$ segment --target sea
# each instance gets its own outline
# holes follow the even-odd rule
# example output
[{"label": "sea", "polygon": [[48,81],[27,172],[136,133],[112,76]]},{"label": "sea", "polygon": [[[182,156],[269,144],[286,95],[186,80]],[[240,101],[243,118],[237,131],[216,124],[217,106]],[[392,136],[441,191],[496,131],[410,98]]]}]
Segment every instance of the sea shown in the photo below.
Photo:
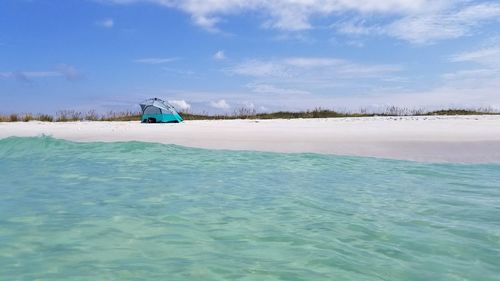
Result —
[{"label": "sea", "polygon": [[259,280],[337,280],[341,281],[414,280],[473,280],[477,281],[500,280],[500,164],[424,163],[371,158],[313,154],[210,150],[141,142],[77,143],[42,136],[31,138],[9,138],[0,140],[0,280]]}]

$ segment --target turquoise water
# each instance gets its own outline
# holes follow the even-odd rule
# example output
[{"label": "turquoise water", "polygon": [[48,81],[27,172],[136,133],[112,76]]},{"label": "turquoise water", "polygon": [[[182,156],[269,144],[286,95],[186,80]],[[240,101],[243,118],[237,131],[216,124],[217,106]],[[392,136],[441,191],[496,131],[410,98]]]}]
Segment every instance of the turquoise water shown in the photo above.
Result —
[{"label": "turquoise water", "polygon": [[41,137],[37,138],[8,138],[0,141],[0,280],[366,280],[500,280],[500,165],[428,164],[367,158],[343,157],[308,154],[288,154],[202,150],[175,146],[134,142],[122,143],[75,143]]}]

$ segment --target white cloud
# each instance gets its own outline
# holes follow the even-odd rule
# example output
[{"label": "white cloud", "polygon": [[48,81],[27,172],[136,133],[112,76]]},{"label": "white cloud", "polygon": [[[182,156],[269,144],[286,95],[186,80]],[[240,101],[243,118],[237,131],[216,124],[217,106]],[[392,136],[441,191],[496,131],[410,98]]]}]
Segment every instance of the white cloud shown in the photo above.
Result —
[{"label": "white cloud", "polygon": [[197,16],[192,16],[192,18],[195,24],[203,28],[208,31],[216,33],[220,32],[220,31],[216,26],[216,24],[221,20],[217,17],[210,17],[199,15],[195,15]]},{"label": "white cloud", "polygon": [[391,24],[386,29],[387,34],[401,39],[420,44],[432,42],[439,40],[457,38],[471,34],[473,28],[478,26],[488,21],[494,20],[498,20],[500,16],[500,3],[482,3],[468,6],[458,10],[441,12],[433,14],[419,15],[406,17]]},{"label": "white cloud", "polygon": [[335,95],[334,93],[326,95],[317,94],[311,95],[277,95],[257,94],[250,92],[195,92],[169,93],[170,96],[183,97],[189,97],[195,112],[205,110],[214,113],[222,111],[205,100],[210,97],[217,101],[221,99],[230,100],[232,106],[226,110],[243,106],[254,104],[259,111],[269,111],[290,110],[295,111],[313,109],[318,107],[342,110],[358,110],[362,108],[382,108],[392,105],[410,108],[419,108],[432,109],[450,107],[492,107],[500,110],[500,96],[498,92],[500,81],[491,81],[486,85],[480,85],[476,84],[465,87],[452,81],[425,90],[413,90],[393,88],[380,88],[375,90],[358,93],[352,92],[348,95]]},{"label": "white cloud", "polygon": [[222,99],[217,101],[212,101],[210,102],[210,106],[217,109],[223,109],[225,110],[230,108],[231,106],[225,101],[227,100]]},{"label": "white cloud", "polygon": [[289,77],[290,75],[284,64],[280,63],[281,62],[267,61],[253,60],[249,60],[242,63],[236,65],[229,69],[228,70],[229,73],[247,76],[258,77]]},{"label": "white cloud", "polygon": [[405,93],[398,93],[388,96],[378,93],[375,97],[386,102],[398,105],[402,104],[426,107],[493,107],[500,110],[500,96],[497,91],[500,87],[500,48],[495,46],[490,47],[477,48],[473,50],[456,54],[448,58],[450,62],[459,63],[467,62],[474,64],[457,65],[456,69],[461,66],[466,67],[455,71],[442,74],[439,85],[424,91],[413,91]]},{"label": "white cloud", "polygon": [[301,100],[303,104],[298,103],[292,107],[288,106],[288,109],[303,109],[312,106],[312,108],[323,105],[314,101],[318,96],[327,95],[331,97],[348,94],[353,95],[364,93],[370,93],[375,87],[399,85],[402,83],[399,75],[402,68],[397,65],[373,64],[361,64],[342,59],[327,57],[288,57],[290,58],[272,59],[268,61],[260,60],[244,61],[228,69],[230,75],[240,75],[253,79],[244,86],[251,91],[247,96],[253,94],[252,99],[259,99],[258,104],[274,109],[278,104],[289,105],[295,100]]},{"label": "white cloud", "polygon": [[458,92],[467,92],[473,96],[463,98],[468,99],[475,98],[478,103],[496,102],[500,106],[500,95],[497,94],[500,87],[500,48],[497,43],[493,46],[484,47],[452,55],[449,59],[450,62],[459,63],[472,63],[472,65],[468,64],[463,65],[464,68],[455,70],[455,71],[443,74],[444,86],[448,88],[454,89]]},{"label": "white cloud", "polygon": [[356,40],[348,40],[350,41],[346,41],[345,44],[349,46],[360,48],[364,47],[364,43],[362,41]]},{"label": "white cloud", "polygon": [[285,64],[297,67],[311,68],[320,67],[337,66],[342,64],[346,62],[343,60],[338,59],[334,58],[329,58],[307,57],[297,57],[295,58],[289,58],[284,60]]},{"label": "white cloud", "polygon": [[497,44],[492,47],[485,47],[452,55],[449,59],[450,62],[459,63],[463,63],[463,62],[476,64],[472,68],[460,69],[449,73],[445,73],[442,77],[448,81],[453,81],[457,84],[458,83],[462,84],[467,83],[471,84],[476,83],[479,88],[479,86],[488,84],[492,81],[496,81],[500,82],[500,48]]},{"label": "white cloud", "polygon": [[65,64],[61,64],[56,67],[56,68],[58,72],[59,73],[64,76],[67,80],[74,81],[80,79],[82,76],[78,69],[77,69],[73,66]]},{"label": "white cloud", "polygon": [[489,2],[464,5],[457,5],[461,3],[459,1],[454,5],[449,5],[439,6],[429,9],[424,12],[412,13],[405,15],[384,25],[378,24],[369,24],[364,18],[359,18],[345,22],[334,24],[333,26],[338,32],[358,36],[362,35],[366,36],[371,35],[386,35],[417,44],[425,44],[432,43],[439,40],[452,39],[470,35],[472,34],[474,29],[486,23],[500,19],[500,3]]},{"label": "white cloud", "polygon": [[184,100],[170,100],[167,102],[174,106],[177,110],[181,111],[185,111],[190,109],[191,107],[191,105]]},{"label": "white cloud", "polygon": [[167,73],[176,75],[181,76],[195,76],[196,73],[194,71],[190,70],[179,69],[166,67],[161,68]]},{"label": "white cloud", "polygon": [[226,58],[224,51],[220,50],[218,51],[213,55],[213,59],[221,61],[219,60],[225,60]]},{"label": "white cloud", "polygon": [[373,78],[382,77],[388,74],[400,71],[402,67],[395,65],[372,65],[360,64],[336,58],[314,57],[294,57],[277,60],[271,60],[267,61],[257,60],[249,60],[236,65],[228,69],[229,73],[246,76],[260,78],[290,78],[299,81],[305,77],[315,77],[318,79],[330,79]]},{"label": "white cloud", "polygon": [[491,69],[469,69],[467,70],[460,70],[453,72],[443,74],[442,76],[445,80],[452,81],[465,81],[473,78],[476,83],[478,79],[489,78],[487,79],[494,78],[499,74],[499,72]]},{"label": "white cloud", "polygon": [[371,101],[373,103],[383,103],[389,105],[398,105],[411,107],[434,108],[459,107],[492,107],[500,109],[500,97],[496,89],[500,86],[500,81],[497,80],[493,83],[489,83],[486,85],[479,85],[475,83],[467,85],[461,83],[461,81],[450,81],[438,87],[430,89],[426,91],[417,91],[387,94],[381,93],[365,99],[358,98],[358,103],[366,103]]},{"label": "white cloud", "polygon": [[96,22],[96,25],[106,28],[110,28],[114,27],[114,20],[110,18],[105,18],[107,19],[100,20]]},{"label": "white cloud", "polygon": [[133,61],[137,63],[148,64],[163,64],[173,62],[179,60],[179,58],[175,57],[171,57],[169,58],[144,58],[135,60]]},{"label": "white cloud", "polygon": [[378,26],[368,25],[365,19],[356,18],[351,20],[334,24],[331,27],[335,29],[341,33],[353,35],[369,35],[378,34],[382,33],[382,29]]},{"label": "white cloud", "polygon": [[[421,44],[429,43],[439,40],[456,38],[471,34],[474,28],[492,20],[497,20],[500,16],[500,3],[493,1],[486,1],[478,3],[464,0],[457,1],[447,0],[276,0],[272,1],[262,0],[100,0],[100,2],[119,4],[145,3],[156,4],[164,7],[178,9],[190,15],[195,24],[209,31],[218,31],[217,24],[224,21],[224,16],[239,14],[249,11],[261,14],[264,19],[262,26],[286,31],[299,31],[314,28],[311,22],[313,18],[337,17],[345,15],[356,20],[333,25],[341,33],[367,36],[375,34],[391,36],[414,43]],[[382,19],[385,24],[368,25],[367,20]]]},{"label": "white cloud", "polygon": [[296,89],[284,88],[280,88],[270,84],[255,83],[252,83],[245,85],[249,88],[254,92],[257,93],[276,94],[289,95],[293,95],[300,94],[298,95],[310,94],[310,92]]},{"label": "white cloud", "polygon": [[479,64],[491,66],[500,68],[500,47],[487,47],[476,50],[453,55],[450,59],[451,62],[474,62]]},{"label": "white cloud", "polygon": [[217,30],[216,24],[221,21],[221,16],[241,13],[247,11],[256,11],[266,15],[266,21],[262,24],[266,27],[284,30],[305,30],[312,27],[309,21],[311,17],[332,15],[332,14],[352,11],[360,13],[404,13],[417,12],[426,9],[430,6],[435,6],[437,2],[445,2],[445,0],[299,0],[276,0],[272,1],[262,0],[100,0],[104,2],[119,4],[146,3],[152,3],[171,8],[175,8],[184,11],[190,15],[194,23],[208,30]]}]

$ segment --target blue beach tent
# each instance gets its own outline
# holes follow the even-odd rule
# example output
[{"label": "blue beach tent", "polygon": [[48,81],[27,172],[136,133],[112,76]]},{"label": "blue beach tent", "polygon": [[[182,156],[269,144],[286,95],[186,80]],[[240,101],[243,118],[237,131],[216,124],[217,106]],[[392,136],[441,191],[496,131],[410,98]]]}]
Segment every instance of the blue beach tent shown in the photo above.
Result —
[{"label": "blue beach tent", "polygon": [[166,102],[160,99],[156,98],[152,98],[145,101],[140,104],[142,111],[142,117],[141,119],[142,123],[179,123],[183,121],[183,119],[175,109],[175,108]]}]

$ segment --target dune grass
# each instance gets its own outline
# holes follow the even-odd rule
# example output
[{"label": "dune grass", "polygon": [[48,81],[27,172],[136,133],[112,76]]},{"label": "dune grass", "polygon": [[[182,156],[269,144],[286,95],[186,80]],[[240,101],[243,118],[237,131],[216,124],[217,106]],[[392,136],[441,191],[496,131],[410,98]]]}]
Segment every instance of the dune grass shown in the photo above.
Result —
[{"label": "dune grass", "polygon": [[185,120],[213,120],[236,119],[286,119],[309,118],[332,118],[355,117],[393,116],[424,116],[447,115],[500,115],[500,112],[489,108],[461,109],[447,109],[432,111],[427,111],[423,109],[412,109],[401,107],[391,106],[376,112],[371,112],[366,109],[361,109],[358,111],[343,111],[343,112],[332,110],[317,108],[313,110],[301,111],[298,112],[282,111],[266,113],[258,113],[254,110],[244,109],[246,108],[235,110],[233,114],[223,115],[196,114],[186,113],[180,113]]},{"label": "dune grass", "polygon": [[[366,108],[358,111],[340,111],[318,108],[310,110],[295,112],[287,111],[283,111],[264,113],[257,113],[254,109],[244,108],[240,108],[229,114],[224,114],[214,115],[206,113],[200,113],[180,112],[184,120],[218,120],[241,119],[286,119],[309,118],[330,118],[353,117],[392,116],[434,116],[471,115],[500,115],[500,112],[489,108],[477,108],[469,109],[453,108],[429,111],[421,109],[413,109],[402,107],[390,106],[382,110],[369,112]],[[109,112],[102,114],[92,110],[85,113],[73,110],[61,110],[54,115],[46,114],[34,114],[28,113],[4,115],[0,114],[0,122],[26,122],[33,121],[56,122],[93,121],[140,121],[141,117],[141,113],[132,111],[118,112]]]}]

